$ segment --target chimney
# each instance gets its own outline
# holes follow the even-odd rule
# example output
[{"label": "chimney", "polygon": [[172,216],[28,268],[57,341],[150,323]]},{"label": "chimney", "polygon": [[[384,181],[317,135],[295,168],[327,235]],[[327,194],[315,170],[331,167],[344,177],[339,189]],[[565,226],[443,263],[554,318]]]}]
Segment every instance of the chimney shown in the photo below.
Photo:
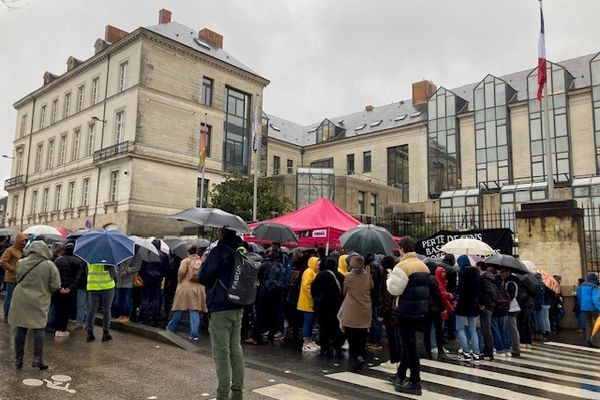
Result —
[{"label": "chimney", "polygon": [[170,10],[165,9],[161,9],[159,12],[159,16],[158,23],[161,24],[166,24],[171,22],[171,18],[172,14]]},{"label": "chimney", "polygon": [[437,89],[436,85],[432,81],[424,80],[419,82],[413,83],[412,88],[412,100],[413,106],[418,106],[426,103],[430,97],[434,94]]},{"label": "chimney", "polygon": [[105,29],[105,41],[109,43],[114,44],[129,34],[125,31],[115,27],[111,25],[107,25]]},{"label": "chimney", "polygon": [[365,111],[370,112],[372,112],[374,109],[375,108],[371,105],[367,105],[365,108]]},{"label": "chimney", "polygon": [[207,43],[213,47],[219,48],[223,49],[223,36],[207,28],[205,28],[199,31],[199,38],[205,40]]}]

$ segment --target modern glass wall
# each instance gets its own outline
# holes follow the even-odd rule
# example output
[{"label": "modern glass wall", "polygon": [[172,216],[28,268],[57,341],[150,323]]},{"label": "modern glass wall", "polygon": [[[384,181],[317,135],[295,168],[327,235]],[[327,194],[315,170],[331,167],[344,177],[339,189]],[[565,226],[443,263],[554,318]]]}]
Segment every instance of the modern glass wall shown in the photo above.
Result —
[{"label": "modern glass wall", "polygon": [[479,228],[480,224],[480,192],[478,188],[467,189],[452,191],[445,191],[441,193],[439,197],[440,205],[440,214],[445,224],[448,224],[448,229],[472,229]]},{"label": "modern glass wall", "polygon": [[596,166],[597,174],[600,174],[600,53],[590,62],[591,73],[592,95],[592,100],[594,120],[595,143],[596,151]]},{"label": "modern glass wall", "polygon": [[[552,140],[552,152],[554,160],[554,180],[558,183],[565,183],[571,180],[570,140],[569,133],[567,93],[572,83],[573,78],[564,67],[548,62],[547,67],[547,77],[548,99],[550,114],[550,133]],[[540,180],[546,178],[544,144],[544,136],[542,135],[543,115],[541,108],[543,102],[537,101],[537,68],[528,75],[528,92],[531,162],[532,180]]]},{"label": "modern glass wall", "polygon": [[588,269],[593,266],[597,266],[600,262],[600,177],[591,177],[574,179],[572,185],[573,197],[577,202],[578,206],[584,210],[584,215],[585,255]]},{"label": "modern glass wall", "polygon": [[345,129],[338,126],[333,123],[326,118],[319,126],[315,131],[316,135],[316,143],[318,143],[331,140],[335,138],[339,138],[345,136]]},{"label": "modern glass wall", "polygon": [[224,170],[228,172],[237,170],[244,174],[249,174],[249,165],[250,159],[249,155],[250,147],[250,129],[251,125],[250,114],[250,96],[230,87],[226,87],[226,115],[224,137]]},{"label": "modern glass wall", "polygon": [[387,148],[387,167],[388,185],[400,189],[402,192],[402,202],[409,202],[409,148],[408,144]]},{"label": "modern glass wall", "polygon": [[510,124],[508,108],[508,103],[516,96],[516,91],[504,81],[493,76],[489,75],[477,85],[474,90],[475,128],[476,160],[476,173],[477,185],[483,190],[493,190],[498,189],[503,185],[509,183],[512,179],[510,132]]},{"label": "modern glass wall", "polygon": [[460,168],[459,129],[457,115],[468,104],[465,100],[441,87],[428,101],[428,189],[430,198],[437,198],[445,190],[459,189],[460,185]]},{"label": "modern glass wall", "polygon": [[310,203],[322,197],[326,197],[332,201],[335,199],[335,177],[334,170],[330,168],[297,168],[297,189],[296,208],[301,207]]}]

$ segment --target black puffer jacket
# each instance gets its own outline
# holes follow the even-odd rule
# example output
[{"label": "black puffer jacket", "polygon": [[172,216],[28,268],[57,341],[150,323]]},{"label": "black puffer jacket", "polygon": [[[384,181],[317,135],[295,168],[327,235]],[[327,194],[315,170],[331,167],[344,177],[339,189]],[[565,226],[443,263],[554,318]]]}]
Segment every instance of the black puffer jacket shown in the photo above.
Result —
[{"label": "black puffer jacket", "polygon": [[343,299],[343,294],[344,276],[337,271],[337,260],[333,257],[328,257],[325,262],[322,270],[318,273],[311,286],[311,293],[314,303],[313,308],[316,313],[329,313],[336,316],[341,306]]},{"label": "black puffer jacket", "polygon": [[427,271],[410,274],[408,283],[403,293],[400,297],[398,307],[395,307],[393,311],[394,315],[400,318],[423,318],[429,311],[429,303],[431,295],[430,290],[430,280],[431,276]]},{"label": "black puffer jacket", "polygon": [[481,274],[480,285],[479,304],[484,306],[488,311],[494,312],[495,308],[496,298],[496,283],[494,275],[491,273],[486,271]]},{"label": "black puffer jacket", "polygon": [[71,254],[67,254],[57,258],[54,262],[59,271],[61,280],[61,287],[73,291],[77,289],[80,281],[84,275],[84,270],[86,267],[83,261],[78,257]]},{"label": "black puffer jacket", "polygon": [[457,305],[455,311],[456,315],[472,317],[479,316],[479,298],[480,278],[480,274],[477,268],[473,267],[466,267],[459,273],[459,280],[457,290],[457,298],[458,296]]}]

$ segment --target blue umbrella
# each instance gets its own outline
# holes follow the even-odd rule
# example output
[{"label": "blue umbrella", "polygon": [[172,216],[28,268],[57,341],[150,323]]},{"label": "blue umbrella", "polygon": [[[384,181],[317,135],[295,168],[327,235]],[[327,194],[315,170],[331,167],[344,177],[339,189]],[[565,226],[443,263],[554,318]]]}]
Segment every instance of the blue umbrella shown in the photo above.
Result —
[{"label": "blue umbrella", "polygon": [[134,256],[134,241],[130,239],[125,235],[117,230],[94,229],[80,237],[76,243],[74,254],[90,264],[100,264],[116,266],[125,260]]}]

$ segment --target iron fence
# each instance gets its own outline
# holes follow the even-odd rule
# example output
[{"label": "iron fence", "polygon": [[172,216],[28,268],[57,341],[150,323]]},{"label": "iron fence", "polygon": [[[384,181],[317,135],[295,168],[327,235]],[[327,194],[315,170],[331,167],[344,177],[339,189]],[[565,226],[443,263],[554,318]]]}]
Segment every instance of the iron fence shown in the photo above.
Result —
[{"label": "iron fence", "polygon": [[594,272],[598,273],[600,269],[600,207],[591,205],[586,207],[582,207],[584,211],[583,224],[584,238],[584,250],[585,268],[586,272]]}]

